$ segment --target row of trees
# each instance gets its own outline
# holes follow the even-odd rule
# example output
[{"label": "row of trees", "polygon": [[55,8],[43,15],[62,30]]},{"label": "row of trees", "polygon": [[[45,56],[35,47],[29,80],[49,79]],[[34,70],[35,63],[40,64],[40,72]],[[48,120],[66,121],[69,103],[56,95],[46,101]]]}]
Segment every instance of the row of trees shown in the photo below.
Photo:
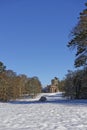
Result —
[{"label": "row of trees", "polygon": [[6,70],[6,66],[4,66],[4,65],[1,61],[0,64],[0,101],[7,101],[9,100],[18,98],[22,96],[29,95],[33,97],[37,95],[39,93],[40,93],[42,88],[41,87],[41,83],[38,78],[39,77],[35,77],[29,78],[25,75],[24,74],[20,75],[17,75],[14,71],[10,70]]},{"label": "row of trees", "polygon": [[87,99],[87,3],[85,4],[86,8],[86,9],[85,9],[80,13],[79,20],[77,24],[73,29],[71,33],[71,35],[72,39],[69,41],[68,46],[69,48],[73,48],[76,49],[76,55],[75,55],[76,57],[75,62],[74,64],[76,68],[79,67],[80,67],[80,69],[73,72],[74,71],[68,71],[68,73],[65,78],[65,79],[60,82],[60,86],[61,90],[65,91],[64,95],[71,98],[76,99],[85,98]]},{"label": "row of trees", "polygon": [[65,79],[60,82],[60,87],[61,89],[59,90],[64,91],[64,96],[66,96],[71,99],[87,99],[87,68],[85,68],[81,70],[71,71],[69,70],[65,78]]}]

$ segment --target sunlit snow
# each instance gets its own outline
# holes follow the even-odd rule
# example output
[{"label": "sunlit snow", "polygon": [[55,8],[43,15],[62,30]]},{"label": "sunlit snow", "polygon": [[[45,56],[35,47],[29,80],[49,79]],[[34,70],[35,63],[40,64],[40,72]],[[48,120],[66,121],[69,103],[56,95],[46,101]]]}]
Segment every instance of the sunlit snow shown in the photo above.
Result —
[{"label": "sunlit snow", "polygon": [[[35,99],[23,99],[6,103],[0,103],[0,130],[87,130],[87,100],[68,100],[61,97],[61,93],[44,93],[46,94],[41,94]],[[39,99],[42,95],[46,96],[47,100],[46,102],[40,102]]]}]

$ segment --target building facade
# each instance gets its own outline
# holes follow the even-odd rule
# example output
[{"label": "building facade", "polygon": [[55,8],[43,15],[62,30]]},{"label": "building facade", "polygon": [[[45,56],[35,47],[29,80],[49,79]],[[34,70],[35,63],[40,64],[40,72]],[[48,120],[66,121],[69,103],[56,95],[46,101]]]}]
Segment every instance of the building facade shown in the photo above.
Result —
[{"label": "building facade", "polygon": [[55,77],[55,78],[51,80],[51,85],[48,85],[47,88],[47,92],[54,93],[59,91],[58,88],[59,82],[58,78]]}]

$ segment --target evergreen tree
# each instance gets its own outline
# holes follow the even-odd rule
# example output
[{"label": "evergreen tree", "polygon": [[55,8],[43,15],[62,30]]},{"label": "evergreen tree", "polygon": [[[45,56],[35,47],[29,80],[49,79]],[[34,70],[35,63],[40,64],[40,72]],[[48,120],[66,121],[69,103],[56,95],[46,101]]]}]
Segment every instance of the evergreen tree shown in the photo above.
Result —
[{"label": "evergreen tree", "polygon": [[3,62],[0,61],[0,73],[1,73],[5,70],[6,66],[4,66]]},{"label": "evergreen tree", "polygon": [[72,37],[72,38],[68,44],[68,47],[72,47],[77,49],[76,58],[75,63],[75,67],[86,66],[87,64],[87,3],[84,5],[86,5],[86,9],[83,10],[80,14],[78,23],[75,27],[71,33]]}]

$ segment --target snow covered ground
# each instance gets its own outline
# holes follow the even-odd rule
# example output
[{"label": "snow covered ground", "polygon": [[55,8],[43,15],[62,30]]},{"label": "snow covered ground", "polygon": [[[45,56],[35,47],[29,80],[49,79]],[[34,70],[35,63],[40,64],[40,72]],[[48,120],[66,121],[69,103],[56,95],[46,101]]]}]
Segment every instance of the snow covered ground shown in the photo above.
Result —
[{"label": "snow covered ground", "polygon": [[[87,100],[72,100],[72,101],[64,99],[61,97],[61,93],[47,93],[39,95],[36,99],[23,99],[12,102],[4,103],[0,103],[0,130],[87,130]],[[47,101],[45,102],[39,102],[38,99],[39,99],[41,95],[45,95],[47,99]]]}]

